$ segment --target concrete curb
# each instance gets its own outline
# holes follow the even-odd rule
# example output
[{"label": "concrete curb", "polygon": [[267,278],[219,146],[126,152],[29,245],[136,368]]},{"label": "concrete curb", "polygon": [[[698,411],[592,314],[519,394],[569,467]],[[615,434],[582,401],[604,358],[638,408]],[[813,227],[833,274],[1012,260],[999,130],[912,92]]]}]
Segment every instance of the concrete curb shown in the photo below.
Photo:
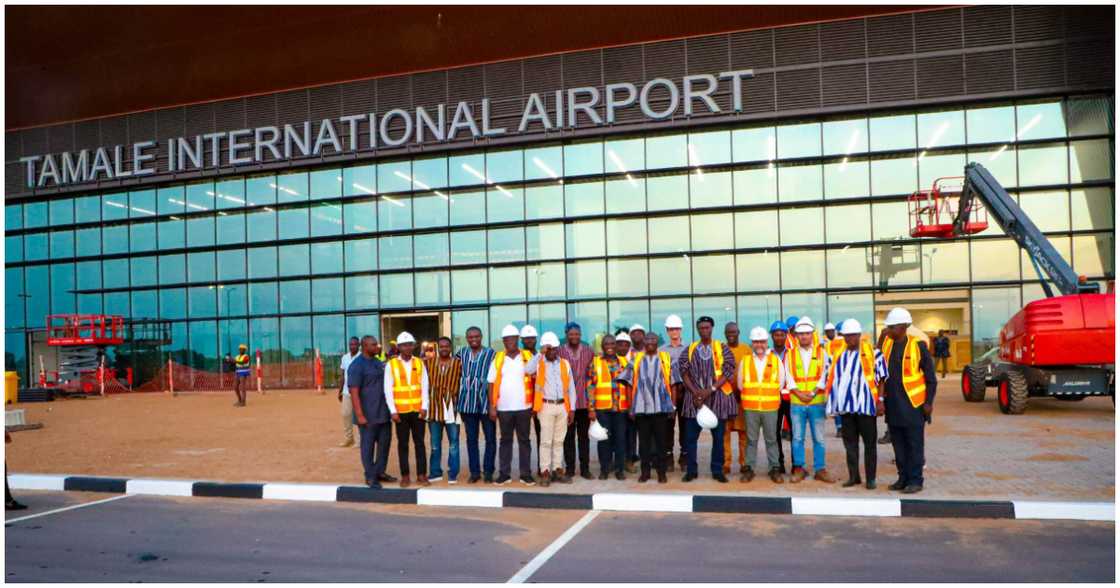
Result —
[{"label": "concrete curb", "polygon": [[486,508],[530,508],[642,512],[701,512],[747,514],[780,514],[822,516],[900,517],[1115,521],[1115,504],[1110,502],[1032,501],[995,501],[889,498],[864,498],[797,496],[785,497],[656,493],[603,493],[583,494],[491,489],[455,489],[433,488],[407,489],[388,488],[376,490],[361,486],[301,483],[233,483],[164,479],[133,479],[109,477],[32,474],[12,474],[8,476],[10,488],[17,490],[57,490],[164,496],[215,497],[330,502],[364,502]]}]

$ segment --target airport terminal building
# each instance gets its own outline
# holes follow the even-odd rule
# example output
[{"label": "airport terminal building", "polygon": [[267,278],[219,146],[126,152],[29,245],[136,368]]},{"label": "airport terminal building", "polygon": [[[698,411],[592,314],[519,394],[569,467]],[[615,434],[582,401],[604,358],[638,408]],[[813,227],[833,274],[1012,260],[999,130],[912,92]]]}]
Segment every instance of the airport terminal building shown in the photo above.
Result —
[{"label": "airport terminal building", "polygon": [[1004,320],[1043,291],[1028,257],[994,225],[979,235],[953,240],[911,239],[906,197],[941,177],[961,175],[966,162],[979,161],[1004,185],[1080,274],[1102,283],[1114,279],[1114,7],[980,6],[922,11],[594,49],[329,85],[6,132],[5,263],[5,363],[25,376],[39,372],[48,314],[90,313],[165,321],[170,335],[154,350],[109,351],[143,382],[170,359],[200,370],[217,371],[221,356],[243,341],[280,369],[269,386],[299,385],[317,348],[332,368],[349,335],[394,335],[405,327],[424,340],[447,333],[460,345],[467,327],[478,324],[490,341],[509,322],[560,332],[568,320],[582,324],[585,339],[635,323],[659,327],[670,313],[690,324],[701,314],[751,327],[790,315],[808,315],[821,323],[855,317],[868,328],[896,304],[910,307],[920,328],[953,333],[958,362],[992,347]]}]

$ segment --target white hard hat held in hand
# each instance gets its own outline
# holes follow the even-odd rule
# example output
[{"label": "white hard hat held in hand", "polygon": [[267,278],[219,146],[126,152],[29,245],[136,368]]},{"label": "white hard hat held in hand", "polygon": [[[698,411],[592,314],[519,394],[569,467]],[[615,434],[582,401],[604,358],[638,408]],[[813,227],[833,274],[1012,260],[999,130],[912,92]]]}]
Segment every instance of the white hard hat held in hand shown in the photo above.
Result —
[{"label": "white hard hat held in hand", "polygon": [[589,437],[599,442],[605,441],[609,438],[609,433],[597,420],[592,422],[588,431]]},{"label": "white hard hat held in hand", "polygon": [[706,405],[704,405],[698,410],[696,418],[698,424],[705,429],[713,429],[718,426],[719,422],[717,417],[713,411]]}]

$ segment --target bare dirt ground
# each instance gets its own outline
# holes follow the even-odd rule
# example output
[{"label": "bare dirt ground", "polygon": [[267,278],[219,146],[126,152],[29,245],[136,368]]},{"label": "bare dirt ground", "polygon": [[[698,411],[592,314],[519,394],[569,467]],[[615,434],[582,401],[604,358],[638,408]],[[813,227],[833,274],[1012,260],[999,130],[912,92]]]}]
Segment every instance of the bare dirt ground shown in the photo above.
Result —
[{"label": "bare dirt ground", "polygon": [[[333,393],[318,395],[308,391],[271,391],[262,396],[251,392],[248,408],[233,408],[233,394],[136,394],[8,406],[25,409],[27,423],[44,423],[43,429],[16,433],[7,449],[7,465],[11,472],[201,479],[227,481],[280,481],[362,484],[358,449],[337,447],[341,437],[338,401]],[[926,491],[920,496],[934,498],[1114,500],[1115,411],[1109,398],[1094,398],[1079,402],[1033,400],[1024,416],[1000,415],[991,390],[986,403],[964,403],[960,395],[958,378],[950,377],[939,386],[933,424],[927,428]],[[625,482],[579,480],[573,485],[552,485],[552,492],[644,491],[739,492],[760,495],[821,495],[886,496],[885,486],[897,477],[890,445],[879,445],[879,490],[873,492],[811,482],[777,485],[761,477],[749,484],[738,483],[738,446],[734,443],[735,462],[731,484],[717,484],[706,474],[710,437],[702,434],[699,481],[681,484],[679,471],[664,485],[650,483],[639,485],[634,474]],[[846,479],[843,447],[830,422],[827,426],[826,457],[835,477]],[[467,467],[465,436],[461,435],[462,464],[459,488],[466,488]],[[395,439],[388,471],[399,472]],[[506,489],[526,489],[516,483]],[[517,476],[516,454],[512,472]],[[760,447],[760,464],[766,459]]]}]

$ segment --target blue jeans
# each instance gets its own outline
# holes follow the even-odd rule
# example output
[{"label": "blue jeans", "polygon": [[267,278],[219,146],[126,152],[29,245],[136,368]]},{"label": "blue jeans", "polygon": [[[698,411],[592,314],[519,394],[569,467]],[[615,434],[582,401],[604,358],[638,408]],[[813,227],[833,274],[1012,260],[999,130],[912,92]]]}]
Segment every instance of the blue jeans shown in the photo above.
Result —
[{"label": "blue jeans", "polygon": [[[686,445],[687,465],[686,473],[694,476],[698,475],[698,456],[697,447],[700,434],[703,429],[694,418],[690,418],[686,421]],[[723,438],[726,426],[726,420],[720,419],[717,426],[710,430],[712,435],[712,445],[710,467],[713,475],[722,475],[724,458],[723,451]]]},{"label": "blue jeans", "polygon": [[793,404],[791,408],[792,442],[792,459],[793,467],[805,467],[805,441],[806,429],[811,427],[813,447],[813,472],[815,473],[825,469],[824,424],[826,420],[826,404],[808,405],[801,405]]},{"label": "blue jeans", "polygon": [[441,468],[442,454],[442,434],[446,428],[449,448],[448,455],[448,479],[453,480],[457,478],[460,470],[459,439],[459,425],[454,423],[429,422],[429,428],[431,439],[431,450],[429,470],[432,478],[441,477],[443,473]]},{"label": "blue jeans", "polygon": [[595,412],[598,423],[608,431],[609,436],[606,441],[597,442],[597,448],[601,472],[606,473],[613,471],[620,473],[624,471],[624,467],[626,448],[626,430],[628,415],[624,412],[603,410]]},{"label": "blue jeans", "polygon": [[[496,442],[496,423],[490,420],[489,416],[485,414],[460,414],[465,430],[469,469],[471,476],[478,476],[484,474],[492,477],[495,467],[495,460],[497,447]],[[479,461],[479,428],[480,424],[485,440],[485,447],[481,470]]]}]

